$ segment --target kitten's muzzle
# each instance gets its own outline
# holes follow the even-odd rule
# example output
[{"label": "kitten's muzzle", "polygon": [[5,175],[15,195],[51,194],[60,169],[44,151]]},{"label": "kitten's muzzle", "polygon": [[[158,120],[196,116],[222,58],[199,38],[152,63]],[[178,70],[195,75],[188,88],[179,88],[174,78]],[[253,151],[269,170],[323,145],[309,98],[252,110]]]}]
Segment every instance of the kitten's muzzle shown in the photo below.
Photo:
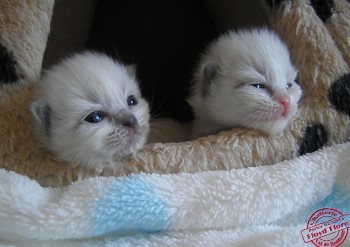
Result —
[{"label": "kitten's muzzle", "polygon": [[122,126],[134,129],[135,128],[138,126],[138,122],[136,118],[133,113],[127,110],[122,110],[118,112],[116,116],[116,121],[117,123],[122,125]]},{"label": "kitten's muzzle", "polygon": [[286,94],[283,94],[275,97],[275,101],[276,101],[281,105],[282,109],[282,114],[285,118],[288,115],[289,109],[290,104],[292,99],[290,95]]}]

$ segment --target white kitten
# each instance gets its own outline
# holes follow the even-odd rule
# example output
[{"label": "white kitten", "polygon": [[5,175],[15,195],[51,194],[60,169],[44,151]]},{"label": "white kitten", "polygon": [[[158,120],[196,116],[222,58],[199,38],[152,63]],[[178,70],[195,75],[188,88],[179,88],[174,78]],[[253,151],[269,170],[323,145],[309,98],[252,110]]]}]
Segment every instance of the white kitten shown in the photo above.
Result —
[{"label": "white kitten", "polygon": [[102,54],[85,52],[71,57],[64,60],[47,71],[39,83],[37,98],[31,105],[31,109],[36,121],[36,129],[39,137],[43,144],[61,159],[76,165],[80,164],[93,169],[100,170],[114,160],[122,159],[143,147],[149,130],[149,108],[147,103],[142,97],[133,72],[127,67]]},{"label": "white kitten", "polygon": [[215,132],[221,130],[240,126],[260,130],[271,135],[280,133],[287,125],[289,121],[297,112],[297,105],[302,93],[299,85],[295,83],[297,72],[290,60],[288,49],[275,33],[266,29],[253,29],[227,33],[210,45],[207,51],[202,57],[194,77],[194,85],[192,93],[188,100],[194,111],[195,117],[193,128],[194,137]]}]

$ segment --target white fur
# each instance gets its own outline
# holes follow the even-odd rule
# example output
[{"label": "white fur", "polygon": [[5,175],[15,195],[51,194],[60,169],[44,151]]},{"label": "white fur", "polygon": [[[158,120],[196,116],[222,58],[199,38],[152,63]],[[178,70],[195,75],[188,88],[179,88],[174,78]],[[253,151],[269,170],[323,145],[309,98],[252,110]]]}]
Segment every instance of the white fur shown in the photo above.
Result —
[{"label": "white fur", "polygon": [[[297,113],[297,103],[301,96],[301,89],[294,81],[298,72],[291,63],[288,50],[286,46],[275,33],[266,29],[253,29],[251,30],[243,30],[236,32],[232,31],[222,36],[210,45],[207,51],[202,57],[194,77],[194,85],[192,93],[188,101],[194,109],[195,117],[193,133],[195,137],[224,129],[236,127],[243,127],[257,129],[268,134],[278,134],[285,128],[290,120]],[[210,64],[216,66],[216,74],[212,79],[206,95],[202,94],[202,84],[204,80],[204,70]],[[283,107],[277,100],[281,98],[289,102],[287,113],[282,117]],[[254,88],[252,84],[261,83],[267,86],[269,90]],[[288,89],[286,87],[287,83],[292,83],[292,87]]]},{"label": "white fur", "polygon": [[[120,159],[135,152],[144,146],[149,129],[149,108],[147,103],[142,97],[138,86],[133,74],[123,65],[102,54],[85,52],[66,59],[46,72],[39,83],[37,98],[32,104],[31,109],[36,121],[36,129],[39,137],[43,144],[61,159],[75,165],[82,165],[99,170],[104,167],[109,165],[113,160]],[[117,114],[122,110],[132,113],[139,123],[134,132],[120,124],[116,119]],[[99,123],[90,123],[84,120],[87,115],[95,111],[101,111],[106,113],[106,117]],[[45,120],[41,112],[45,106],[50,110],[50,119],[49,128],[45,130]],[[130,106],[126,103],[129,95],[135,95],[138,101],[138,105]]]}]

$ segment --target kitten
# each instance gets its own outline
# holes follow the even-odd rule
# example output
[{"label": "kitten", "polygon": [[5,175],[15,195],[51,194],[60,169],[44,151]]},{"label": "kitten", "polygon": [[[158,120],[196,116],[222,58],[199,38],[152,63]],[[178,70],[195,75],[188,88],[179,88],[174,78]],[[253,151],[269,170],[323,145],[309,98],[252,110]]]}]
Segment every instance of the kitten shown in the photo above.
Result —
[{"label": "kitten", "polygon": [[194,77],[193,91],[188,100],[194,111],[195,117],[193,128],[194,137],[211,133],[235,127],[244,127],[259,130],[270,135],[278,134],[285,128],[290,120],[297,113],[297,105],[302,93],[300,86],[294,82],[298,73],[291,63],[288,50],[286,46],[275,33],[266,29],[253,29],[251,30],[232,31],[220,37],[208,47],[206,53],[202,56],[197,70]]},{"label": "kitten", "polygon": [[133,70],[102,54],[85,52],[86,53],[77,54],[64,60],[47,71],[38,85],[37,99],[31,104],[31,110],[35,120],[37,134],[43,144],[61,159],[75,165],[81,165],[94,169],[99,170],[108,165],[114,160],[119,160],[135,152],[144,146],[149,129],[149,107],[147,102],[142,98]]}]

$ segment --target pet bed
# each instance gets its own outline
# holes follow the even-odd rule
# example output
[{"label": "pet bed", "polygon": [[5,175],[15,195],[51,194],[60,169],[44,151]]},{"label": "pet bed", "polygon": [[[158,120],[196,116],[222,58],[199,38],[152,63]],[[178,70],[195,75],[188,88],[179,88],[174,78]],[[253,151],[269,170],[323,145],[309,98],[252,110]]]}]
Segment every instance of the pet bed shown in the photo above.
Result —
[{"label": "pet bed", "polygon": [[[271,9],[271,21],[278,34],[287,42],[295,65],[299,71],[298,81],[303,90],[298,113],[286,130],[280,135],[271,137],[243,129],[236,129],[186,142],[149,144],[134,156],[115,164],[115,168],[98,173],[78,167],[72,168],[41,148],[32,132],[32,121],[28,106],[40,72],[51,20],[53,1],[26,1],[15,0],[0,2],[0,104],[1,108],[0,135],[0,165],[1,169],[0,192],[0,241],[11,241],[3,243],[31,244],[25,239],[43,240],[42,244],[54,245],[53,239],[71,239],[67,246],[79,246],[85,241],[100,246],[120,243],[133,245],[145,241],[149,246],[170,244],[179,246],[205,243],[215,246],[219,240],[224,244],[242,246],[258,244],[268,236],[267,246],[280,246],[283,242],[295,246],[303,244],[300,233],[307,220],[307,214],[321,206],[337,207],[345,213],[349,213],[349,184],[341,176],[349,177],[347,170],[349,166],[348,158],[340,159],[349,149],[348,144],[336,145],[349,141],[350,121],[350,81],[349,66],[350,3],[341,0],[327,1],[267,1]],[[96,199],[105,183],[116,184],[112,193],[113,199],[98,207],[113,215],[121,225],[114,227],[105,226],[100,230],[89,223],[81,223],[82,231],[76,234],[68,231],[45,236],[46,222],[58,225],[75,224],[66,214],[65,202],[79,194],[89,207]],[[120,219],[112,213],[126,210],[129,204],[121,199],[128,197],[127,189],[136,189],[136,200],[130,202],[143,204],[142,200],[167,203],[156,211],[161,214],[163,210],[173,213],[166,220],[158,222],[142,218],[142,224],[128,212]],[[332,204],[333,194],[346,199],[345,203]],[[62,221],[49,211],[54,207],[62,213]],[[81,212],[80,217],[95,215],[93,209]],[[318,178],[325,179],[327,172],[329,179],[321,189]],[[233,214],[242,210],[242,217],[234,218]],[[12,211],[4,210],[9,205],[17,205]],[[163,181],[168,181],[168,187],[161,191]],[[284,190],[285,196],[277,195],[279,189]],[[317,153],[313,152],[327,146],[331,147]],[[192,212],[187,221],[184,212]],[[64,187],[59,189],[45,189],[45,187]],[[298,223],[291,220],[296,213]],[[273,186],[267,181],[275,178]],[[242,202],[236,201],[243,193]],[[312,153],[308,156],[296,158],[307,153]],[[166,192],[172,182],[174,187]],[[233,194],[225,198],[225,192]],[[215,193],[206,195],[206,190]],[[25,233],[25,227],[32,230]],[[270,186],[263,187],[264,181]],[[83,194],[91,186],[91,191]],[[303,217],[299,212],[307,212]],[[221,196],[226,199],[217,201]],[[108,187],[102,191],[108,193]],[[338,186],[342,192],[338,194]],[[37,234],[32,233],[38,228]],[[289,173],[289,178],[283,179]]]}]

